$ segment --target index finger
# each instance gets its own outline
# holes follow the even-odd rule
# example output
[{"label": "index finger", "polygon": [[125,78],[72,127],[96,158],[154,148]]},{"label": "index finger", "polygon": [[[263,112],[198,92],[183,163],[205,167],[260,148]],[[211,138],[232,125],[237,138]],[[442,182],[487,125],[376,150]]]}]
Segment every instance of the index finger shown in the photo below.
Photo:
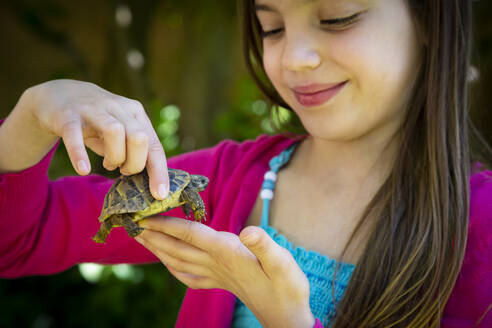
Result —
[{"label": "index finger", "polygon": [[160,216],[152,216],[138,221],[139,226],[164,233],[170,235],[198,248],[205,250],[210,250],[211,246],[216,244],[217,239],[217,231],[201,223],[174,217]]},{"label": "index finger", "polygon": [[169,179],[166,155],[163,146],[162,146],[149,118],[145,115],[141,116],[140,115],[136,117],[144,123],[149,130],[150,140],[149,139],[148,154],[146,164],[147,171],[149,176],[149,184],[150,190],[154,198],[162,200],[168,196],[169,190]]},{"label": "index finger", "polygon": [[167,163],[165,153],[163,148],[161,144],[156,137],[149,145],[149,151],[147,159],[146,166],[149,177],[149,183],[151,192],[154,198],[159,199],[164,199],[168,196],[169,190],[169,179]]}]

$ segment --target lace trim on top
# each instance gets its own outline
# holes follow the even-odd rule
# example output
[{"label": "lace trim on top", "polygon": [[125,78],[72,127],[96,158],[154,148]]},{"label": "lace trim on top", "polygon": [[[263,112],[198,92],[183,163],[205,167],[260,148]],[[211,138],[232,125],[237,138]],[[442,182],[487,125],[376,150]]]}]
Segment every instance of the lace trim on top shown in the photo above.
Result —
[{"label": "lace trim on top", "polygon": [[[313,315],[321,320],[324,326],[330,326],[330,320],[335,317],[335,304],[340,301],[350,280],[351,275],[356,266],[354,264],[342,262],[321,254],[315,251],[307,250],[303,247],[299,246],[294,246],[285,236],[280,233],[273,227],[268,224],[269,210],[270,201],[273,199],[273,194],[278,170],[288,162],[297,144],[295,143],[270,160],[270,170],[265,175],[265,179],[262,186],[262,190],[260,195],[263,200],[263,207],[262,218],[260,226],[265,230],[276,243],[290,251],[293,257],[306,275],[309,281],[310,287],[310,304]],[[252,312],[237,298],[233,319],[232,327],[237,328],[252,328],[261,327],[261,325]],[[334,286],[335,300],[332,297],[332,286]],[[335,269],[338,262],[339,266],[335,277]]]}]

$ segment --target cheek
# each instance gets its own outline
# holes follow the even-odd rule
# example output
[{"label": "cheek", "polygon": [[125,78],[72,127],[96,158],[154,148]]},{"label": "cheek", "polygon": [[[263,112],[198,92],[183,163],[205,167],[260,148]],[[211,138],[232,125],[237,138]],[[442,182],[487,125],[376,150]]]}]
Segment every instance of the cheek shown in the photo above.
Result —
[{"label": "cheek", "polygon": [[345,38],[340,38],[334,48],[340,50],[335,54],[337,63],[350,73],[358,93],[363,96],[361,100],[373,104],[377,102],[384,107],[401,107],[403,95],[412,88],[412,84],[418,71],[418,53],[419,49],[416,31],[409,13],[401,8],[399,10],[386,12],[374,16],[362,27],[347,34]]},{"label": "cheek", "polygon": [[278,84],[279,78],[281,74],[280,59],[279,61],[280,56],[279,51],[273,47],[269,47],[264,51],[263,58],[263,62],[265,71],[269,79],[278,91],[280,86]]}]

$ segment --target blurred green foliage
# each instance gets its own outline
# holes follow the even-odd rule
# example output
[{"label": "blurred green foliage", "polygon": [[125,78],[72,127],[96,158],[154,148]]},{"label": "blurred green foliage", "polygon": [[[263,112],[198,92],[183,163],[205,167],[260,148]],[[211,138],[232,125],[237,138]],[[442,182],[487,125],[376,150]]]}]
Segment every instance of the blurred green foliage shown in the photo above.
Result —
[{"label": "blurred green foliage", "polygon": [[[245,70],[240,52],[240,42],[234,2],[197,3],[192,1],[127,1],[88,2],[81,4],[51,0],[46,2],[32,1],[12,1],[0,11],[6,18],[0,26],[0,33],[16,36],[11,44],[17,54],[40,50],[34,69],[29,69],[30,60],[20,57],[16,65],[8,65],[9,57],[2,61],[0,56],[0,65],[17,77],[9,81],[0,79],[4,90],[10,90],[4,97],[5,108],[12,108],[23,89],[46,80],[67,78],[91,81],[112,92],[141,101],[169,158],[184,152],[212,145],[225,138],[240,140],[254,138],[263,133],[274,133],[280,122],[289,122],[293,117],[283,109],[279,118],[271,116],[269,106]],[[101,266],[93,263],[79,264],[59,274],[0,280],[0,327],[170,327],[174,325],[186,287],[170,275],[162,264]],[[49,175],[51,179],[75,174],[62,141],[59,146],[50,166]],[[113,178],[118,176],[118,171],[108,172],[102,166],[102,158],[88,150],[93,173]]]},{"label": "blurred green foliage", "polygon": [[35,328],[52,327],[172,327],[176,319],[180,304],[185,288],[166,272],[162,264],[136,266],[142,276],[143,280],[136,282],[119,277],[112,271],[110,266],[104,267],[104,273],[97,282],[90,283],[81,276],[79,269],[75,267],[63,273],[45,277],[30,277],[0,281],[0,304],[2,308],[0,319],[0,327],[31,327]]}]

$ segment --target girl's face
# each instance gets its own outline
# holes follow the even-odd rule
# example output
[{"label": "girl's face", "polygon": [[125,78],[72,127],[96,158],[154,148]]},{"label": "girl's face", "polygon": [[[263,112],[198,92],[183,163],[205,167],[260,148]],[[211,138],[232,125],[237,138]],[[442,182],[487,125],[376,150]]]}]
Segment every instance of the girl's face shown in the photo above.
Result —
[{"label": "girl's face", "polygon": [[[417,31],[406,0],[255,0],[256,12],[263,31],[264,68],[270,80],[280,95],[295,111],[309,133],[315,137],[335,141],[354,140],[374,131],[379,131],[384,135],[395,132],[404,116],[406,104],[409,100],[419,67],[420,44],[417,38]],[[310,96],[301,94],[315,92],[321,89],[329,89]]]}]

